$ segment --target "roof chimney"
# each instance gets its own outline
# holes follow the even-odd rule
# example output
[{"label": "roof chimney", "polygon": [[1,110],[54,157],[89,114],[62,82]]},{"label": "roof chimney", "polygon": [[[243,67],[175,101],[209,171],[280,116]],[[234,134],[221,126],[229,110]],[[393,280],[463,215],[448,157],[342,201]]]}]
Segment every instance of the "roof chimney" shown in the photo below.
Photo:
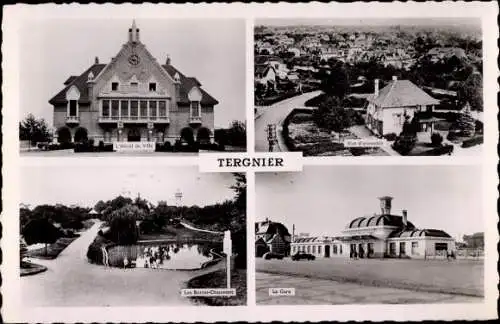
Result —
[{"label": "roof chimney", "polygon": [[374,96],[377,97],[378,97],[379,93],[379,79],[375,79],[374,82],[374,88],[375,86],[374,92]]},{"label": "roof chimney", "polygon": [[384,197],[379,197],[381,210],[382,215],[390,215],[392,202],[393,197],[387,196],[382,196]]},{"label": "roof chimney", "polygon": [[95,58],[95,64],[99,64],[99,59],[97,55]]},{"label": "roof chimney", "polygon": [[166,65],[170,65],[171,64],[171,60],[170,55],[167,54],[166,63]]},{"label": "roof chimney", "polygon": [[403,209],[402,212],[402,221],[405,228],[407,225],[407,210]]},{"label": "roof chimney", "polygon": [[392,76],[392,80],[395,81],[397,81],[397,76]]}]

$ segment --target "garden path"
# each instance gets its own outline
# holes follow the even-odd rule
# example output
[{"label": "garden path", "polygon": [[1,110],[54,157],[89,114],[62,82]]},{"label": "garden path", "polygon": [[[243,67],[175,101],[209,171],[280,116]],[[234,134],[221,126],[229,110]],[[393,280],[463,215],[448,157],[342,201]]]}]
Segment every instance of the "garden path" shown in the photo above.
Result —
[{"label": "garden path", "polygon": [[288,151],[284,143],[284,140],[281,134],[281,130],[282,124],[287,115],[295,108],[305,106],[306,101],[319,95],[322,91],[315,91],[302,94],[279,102],[274,104],[265,110],[255,122],[255,148],[257,152],[268,152],[267,127],[268,124],[277,124],[277,129],[278,145],[275,149],[275,151]]}]

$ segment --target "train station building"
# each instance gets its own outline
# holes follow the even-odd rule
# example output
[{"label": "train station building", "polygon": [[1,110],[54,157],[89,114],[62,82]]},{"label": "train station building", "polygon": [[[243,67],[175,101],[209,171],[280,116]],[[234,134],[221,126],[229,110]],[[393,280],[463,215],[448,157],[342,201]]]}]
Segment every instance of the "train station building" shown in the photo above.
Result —
[{"label": "train station building", "polygon": [[291,244],[291,254],[301,251],[313,254],[318,257],[347,257],[370,258],[422,258],[445,257],[456,250],[454,239],[443,230],[435,229],[420,229],[408,220],[408,211],[403,209],[400,215],[391,214],[392,197],[386,196],[379,198],[381,211],[373,215],[353,218],[346,226],[339,236],[305,237],[294,237]]}]

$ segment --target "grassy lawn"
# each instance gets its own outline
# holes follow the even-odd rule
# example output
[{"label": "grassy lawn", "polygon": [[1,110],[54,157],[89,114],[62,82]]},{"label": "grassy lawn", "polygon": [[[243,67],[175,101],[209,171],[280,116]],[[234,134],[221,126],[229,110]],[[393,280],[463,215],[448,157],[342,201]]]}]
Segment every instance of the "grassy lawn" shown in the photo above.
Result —
[{"label": "grassy lawn", "polygon": [[142,234],[140,235],[139,240],[143,241],[144,240],[212,240],[222,240],[222,235],[214,234],[205,232],[197,231],[186,228],[182,226],[178,227],[170,225],[164,227],[164,233]]},{"label": "grassy lawn", "polygon": [[[246,284],[247,280],[246,275],[246,270],[236,269],[231,273],[231,286],[236,289],[236,297],[193,297],[194,300],[210,306],[231,306],[246,305],[247,288]],[[187,288],[226,288],[226,274],[225,270],[219,270],[191,279],[187,284]]]},{"label": "grassy lawn", "polygon": [[477,260],[457,260],[449,262],[444,260],[417,260],[381,259],[365,259],[353,260],[342,258],[318,259],[312,262],[284,260],[263,260],[259,258],[256,261],[256,271],[274,274],[282,274],[303,277],[331,280],[341,282],[348,282],[371,286],[407,289],[418,291],[445,293],[484,297],[484,262]]},{"label": "grassy lawn", "polygon": [[20,274],[22,276],[32,275],[40,273],[45,271],[48,269],[44,266],[29,262],[21,261]]},{"label": "grassy lawn", "polygon": [[47,249],[44,247],[39,249],[28,251],[26,255],[33,258],[48,259],[54,259],[69,245],[76,239],[78,238],[78,236],[74,237],[66,238],[67,237],[59,238],[55,243],[47,245]]}]

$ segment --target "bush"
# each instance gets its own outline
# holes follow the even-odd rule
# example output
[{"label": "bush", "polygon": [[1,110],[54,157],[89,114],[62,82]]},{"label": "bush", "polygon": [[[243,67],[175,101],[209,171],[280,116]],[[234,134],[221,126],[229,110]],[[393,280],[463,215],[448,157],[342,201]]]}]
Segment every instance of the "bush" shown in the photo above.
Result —
[{"label": "bush", "polygon": [[416,144],[417,140],[416,136],[410,135],[400,135],[396,140],[392,146],[394,150],[395,150],[402,155],[407,155],[412,151]]},{"label": "bush", "polygon": [[443,139],[442,135],[438,133],[433,133],[431,136],[431,140],[432,146],[438,147],[442,145]]},{"label": "bush", "polygon": [[102,247],[104,247],[113,242],[110,241],[102,236],[97,236],[94,240],[89,246],[87,252],[87,258],[91,263],[98,264],[103,264],[103,260]]},{"label": "bush", "polygon": [[447,136],[447,140],[452,141],[456,140],[457,139],[459,135],[459,131],[450,131]]},{"label": "bush", "polygon": [[478,120],[475,120],[475,132],[479,134],[482,134],[484,129],[484,126],[482,122]]},{"label": "bush", "polygon": [[391,141],[395,141],[397,138],[397,134],[395,133],[390,133],[388,134],[387,134],[383,136],[386,140]]},{"label": "bush", "polygon": [[470,139],[464,140],[461,146],[462,148],[466,148],[481,144],[483,144],[483,136],[481,135],[482,136],[477,136]]}]

